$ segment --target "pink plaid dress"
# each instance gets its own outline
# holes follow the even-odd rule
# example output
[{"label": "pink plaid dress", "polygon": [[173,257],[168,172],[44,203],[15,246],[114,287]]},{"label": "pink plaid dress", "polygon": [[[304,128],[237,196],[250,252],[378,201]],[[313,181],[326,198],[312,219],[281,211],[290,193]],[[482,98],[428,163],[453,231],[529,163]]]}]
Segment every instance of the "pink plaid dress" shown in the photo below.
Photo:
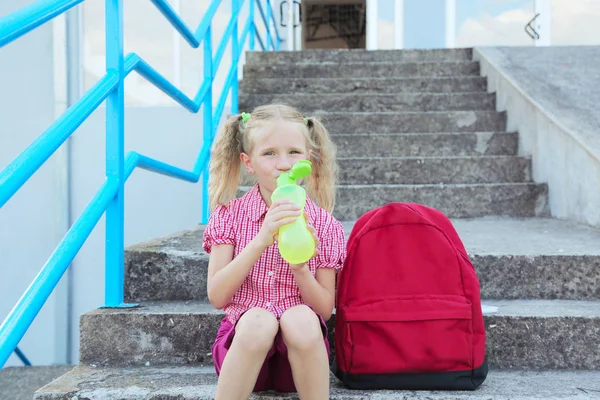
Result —
[{"label": "pink plaid dress", "polygon": [[[262,308],[271,312],[279,319],[287,309],[304,303],[289,265],[280,255],[276,243],[265,250],[229,303],[224,307],[225,317],[221,324],[213,349],[213,359],[218,374],[235,332],[235,325],[243,313],[254,307]],[[217,206],[211,216],[205,230],[203,248],[209,254],[213,245],[229,244],[234,246],[234,258],[238,255],[243,249],[258,233],[268,209],[256,184],[245,196],[233,200],[226,206]],[[346,253],[344,234],[342,224],[311,200],[307,199],[305,213],[310,224],[315,228],[320,241],[318,256],[308,261],[307,266],[314,276],[318,268],[342,268]],[[256,385],[255,391],[273,389],[283,392],[295,391],[290,367],[287,361],[287,350],[279,334],[272,348],[268,355]],[[325,322],[320,318],[328,353],[327,330]]]}]

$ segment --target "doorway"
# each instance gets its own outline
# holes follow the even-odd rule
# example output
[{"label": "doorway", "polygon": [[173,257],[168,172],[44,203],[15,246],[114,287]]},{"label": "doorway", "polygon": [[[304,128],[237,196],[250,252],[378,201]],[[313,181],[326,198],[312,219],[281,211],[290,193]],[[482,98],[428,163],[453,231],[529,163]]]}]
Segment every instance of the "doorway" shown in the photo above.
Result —
[{"label": "doorway", "polygon": [[301,41],[302,49],[366,49],[366,0],[302,0],[301,5]]}]

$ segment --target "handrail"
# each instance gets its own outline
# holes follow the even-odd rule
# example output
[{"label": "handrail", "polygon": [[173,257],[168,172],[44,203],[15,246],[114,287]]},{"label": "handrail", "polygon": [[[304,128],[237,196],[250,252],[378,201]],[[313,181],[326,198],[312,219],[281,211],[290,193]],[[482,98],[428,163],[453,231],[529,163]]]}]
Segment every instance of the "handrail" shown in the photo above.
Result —
[{"label": "handrail", "polygon": [[55,17],[67,11],[85,0],[42,0],[22,8],[0,19],[0,48],[13,41]]},{"label": "handrail", "polygon": [[[233,0],[231,17],[213,58],[212,45],[212,21],[222,0],[212,0],[198,28],[193,32],[165,0],[150,0],[191,47],[196,48],[204,43],[204,80],[193,99],[186,95],[135,53],[123,56],[123,0],[106,0],[106,74],[74,104],[70,107],[0,173],[0,209],[76,130],[102,102],[106,100],[106,180],[68,231],[31,284],[0,326],[0,368],[4,365],[29,327],[102,216],[106,211],[106,242],[105,307],[131,307],[123,302],[124,226],[123,187],[136,167],[189,182],[198,182],[202,176],[203,193],[202,204],[202,223],[208,219],[208,165],[212,143],[230,91],[232,96],[232,112],[237,113],[237,81],[239,60],[248,36],[250,51],[254,50],[256,36],[264,50],[278,50],[281,42],[272,12],[271,0],[266,0],[267,16],[260,0],[250,0],[249,15],[240,37],[238,33],[238,18],[244,0]],[[196,114],[202,107],[204,118],[203,135],[204,141],[192,170],[183,169],[132,151],[124,155],[124,80],[133,70],[188,110]],[[0,47],[12,42],[37,27],[72,8],[85,0],[39,0],[34,3],[0,19]],[[232,63],[215,109],[212,104],[214,77],[231,40]],[[266,47],[260,36],[254,17],[254,6],[258,7],[267,30]],[[270,21],[273,21],[275,37],[271,35]]]},{"label": "handrail", "polygon": [[266,47],[262,40],[262,39],[259,34],[258,30],[255,30],[256,38],[257,38],[259,43],[262,50],[265,51]]},{"label": "handrail", "polygon": [[54,153],[107,97],[111,91],[115,89],[119,78],[115,71],[110,71],[102,78],[82,97],[62,115],[41,135],[24,151],[0,173],[0,209],[21,187]]},{"label": "handrail", "polygon": [[[267,31],[267,39],[266,37],[267,46],[270,42],[273,47],[276,47],[271,36],[271,33],[269,25],[270,25],[269,21],[273,20],[276,28],[276,24],[273,16],[272,9],[271,7],[268,8],[266,14],[268,15],[265,15],[265,11],[262,6],[262,5],[259,0],[258,4],[258,8],[260,12],[263,21],[266,27]],[[277,34],[277,39],[279,39],[278,32]],[[276,31],[277,33],[277,29],[275,29]]]}]

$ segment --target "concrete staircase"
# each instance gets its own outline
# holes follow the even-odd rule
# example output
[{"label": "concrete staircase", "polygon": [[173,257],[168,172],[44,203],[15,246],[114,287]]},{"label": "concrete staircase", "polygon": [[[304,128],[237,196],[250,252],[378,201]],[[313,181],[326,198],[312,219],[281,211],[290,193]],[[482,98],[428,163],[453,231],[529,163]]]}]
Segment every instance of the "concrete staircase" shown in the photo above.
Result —
[{"label": "concrete staircase", "polygon": [[[343,221],[348,235],[355,219],[368,210],[391,201],[419,202],[438,208],[451,217],[471,256],[480,279],[488,341],[487,349],[491,372],[482,387],[474,393],[429,392],[366,392],[345,390],[333,377],[331,399],[569,399],[600,398],[600,230],[549,218],[547,186],[531,182],[531,164],[529,158],[517,156],[518,133],[505,131],[505,114],[495,111],[495,97],[486,92],[486,80],[478,75],[480,66],[471,60],[471,50],[391,51],[331,51],[294,53],[249,53],[240,90],[240,111],[268,102],[283,102],[297,107],[307,115],[320,114],[338,146],[342,173],[335,216]],[[126,300],[140,302],[142,308],[93,311],[81,316],[80,366],[37,392],[37,399],[213,399],[216,380],[209,351],[223,313],[208,305],[206,293],[207,256],[202,250],[202,225],[129,248],[126,254]],[[269,394],[253,395],[254,399],[294,398],[298,396]]]}]

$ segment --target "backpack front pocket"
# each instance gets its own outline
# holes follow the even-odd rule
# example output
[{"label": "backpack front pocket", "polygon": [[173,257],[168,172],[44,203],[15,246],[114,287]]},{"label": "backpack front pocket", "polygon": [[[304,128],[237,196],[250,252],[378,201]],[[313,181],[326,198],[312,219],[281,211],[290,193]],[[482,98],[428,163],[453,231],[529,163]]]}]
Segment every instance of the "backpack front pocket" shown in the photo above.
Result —
[{"label": "backpack front pocket", "polygon": [[473,369],[471,305],[464,297],[451,295],[436,295],[432,296],[415,296],[373,301],[360,305],[346,306],[340,310],[352,345],[344,347],[349,368],[348,373],[357,374],[377,374],[463,371]]}]

